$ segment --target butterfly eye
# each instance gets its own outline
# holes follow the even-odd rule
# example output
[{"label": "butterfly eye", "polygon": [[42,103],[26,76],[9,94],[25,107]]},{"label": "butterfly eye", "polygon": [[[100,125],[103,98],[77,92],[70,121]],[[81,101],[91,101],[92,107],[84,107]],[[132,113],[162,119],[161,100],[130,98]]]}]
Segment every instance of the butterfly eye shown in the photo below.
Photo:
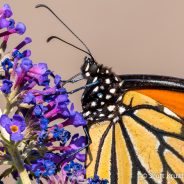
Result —
[{"label": "butterfly eye", "polygon": [[89,69],[90,74],[95,74],[97,71],[98,67],[96,63],[94,64],[92,64]]}]

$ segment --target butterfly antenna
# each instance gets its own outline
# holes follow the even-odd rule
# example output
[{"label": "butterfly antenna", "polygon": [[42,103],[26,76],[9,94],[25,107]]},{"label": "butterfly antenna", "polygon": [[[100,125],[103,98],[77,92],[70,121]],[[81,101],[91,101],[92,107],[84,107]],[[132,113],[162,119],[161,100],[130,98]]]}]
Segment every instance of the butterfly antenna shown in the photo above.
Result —
[{"label": "butterfly antenna", "polygon": [[92,57],[94,59],[89,49],[85,43],[78,37],[80,36],[78,36],[64,23],[55,13],[51,8],[46,5],[42,4],[39,4],[34,7],[36,8],[45,8],[51,12],[59,21],[61,23],[69,30],[69,32],[73,34],[76,39],[80,41],[80,43],[88,50],[86,51],[85,51],[82,49],[69,42],[66,41],[58,37],[54,36],[49,37],[47,40],[47,42],[48,42],[55,38],[58,39],[63,42],[81,51],[86,53]]},{"label": "butterfly antenna", "polygon": [[91,54],[84,50],[80,48],[69,42],[68,42],[65,40],[57,36],[50,36],[47,40],[47,42],[49,42],[53,39],[57,39],[75,48],[91,56],[92,58]]}]

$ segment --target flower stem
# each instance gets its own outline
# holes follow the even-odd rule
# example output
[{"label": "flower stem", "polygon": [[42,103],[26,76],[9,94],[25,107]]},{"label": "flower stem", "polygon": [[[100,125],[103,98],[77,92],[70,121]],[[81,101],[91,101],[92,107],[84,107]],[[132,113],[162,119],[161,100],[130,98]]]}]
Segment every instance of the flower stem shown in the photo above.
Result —
[{"label": "flower stem", "polygon": [[8,147],[8,150],[11,155],[13,163],[14,163],[14,165],[16,168],[18,172],[22,182],[22,184],[31,184],[31,182],[27,172],[26,169],[25,169],[19,153],[18,149],[11,146],[12,147]]}]

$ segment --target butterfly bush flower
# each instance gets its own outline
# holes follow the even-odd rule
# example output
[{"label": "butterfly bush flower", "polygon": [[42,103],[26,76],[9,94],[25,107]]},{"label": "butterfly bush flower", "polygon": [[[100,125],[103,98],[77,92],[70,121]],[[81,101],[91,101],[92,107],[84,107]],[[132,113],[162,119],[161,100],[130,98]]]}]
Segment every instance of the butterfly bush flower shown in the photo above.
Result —
[{"label": "butterfly bush flower", "polygon": [[108,184],[109,183],[107,179],[100,179],[98,175],[95,175],[94,178],[89,178],[88,180],[88,184]]},{"label": "butterfly bush flower", "polygon": [[6,129],[6,131],[10,134],[11,138],[11,140],[17,142],[22,140],[23,139],[23,135],[22,133],[25,129],[26,126],[24,118],[17,114],[14,115],[12,119],[8,119],[10,118],[5,114],[1,116],[0,121],[1,126]]},{"label": "butterfly bush flower", "polygon": [[48,67],[46,63],[42,62],[35,63],[31,58],[31,51],[28,49],[24,50],[24,47],[32,41],[29,37],[23,38],[21,42],[16,44],[14,48],[6,51],[10,37],[15,34],[22,35],[26,32],[26,27],[22,22],[17,22],[11,18],[13,14],[9,5],[5,4],[0,10],[0,36],[1,40],[0,53],[0,58],[1,62],[0,69],[0,90],[2,95],[6,100],[6,104],[0,116],[0,160],[1,164],[8,164],[10,167],[3,173],[1,178],[7,176],[11,173],[15,180],[20,180],[24,184],[30,184],[32,179],[41,184],[44,179],[48,183],[73,183],[88,182],[85,178],[85,169],[83,165],[86,155],[78,150],[86,146],[86,137],[79,134],[70,132],[68,127],[73,126],[76,130],[80,130],[76,128],[86,125],[86,122],[80,113],[74,110],[74,106],[70,101],[68,94],[61,81],[61,76],[53,73]]}]

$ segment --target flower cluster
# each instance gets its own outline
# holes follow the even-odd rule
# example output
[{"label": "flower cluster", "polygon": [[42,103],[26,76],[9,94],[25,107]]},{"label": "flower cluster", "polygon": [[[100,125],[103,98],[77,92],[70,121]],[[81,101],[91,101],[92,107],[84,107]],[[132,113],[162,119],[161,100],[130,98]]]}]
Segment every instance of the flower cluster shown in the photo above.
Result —
[{"label": "flower cluster", "polygon": [[[31,38],[27,37],[13,49],[6,54],[5,52],[10,35],[15,34],[23,35],[26,30],[26,26],[22,23],[17,23],[11,18],[12,14],[11,8],[6,3],[0,11],[0,29],[4,30],[0,34],[2,41],[0,51],[1,66],[0,67],[0,89],[6,100],[6,106],[0,118],[1,132],[1,137],[2,149],[6,150],[5,154],[1,155],[2,163],[8,162],[9,164],[14,157],[20,158],[20,163],[21,165],[23,160],[23,166],[32,178],[36,178],[39,183],[42,178],[50,181],[59,174],[62,173],[62,168],[69,162],[76,159],[81,162],[85,162],[85,154],[78,153],[77,150],[86,145],[86,138],[77,134],[73,135],[68,130],[64,129],[70,125],[76,127],[87,125],[81,114],[74,110],[74,106],[70,101],[66,90],[63,86],[60,76],[55,74],[48,69],[47,64],[42,62],[40,63],[34,64],[30,58],[31,54],[31,50],[23,50],[24,46],[31,42]],[[14,177],[19,168],[13,168]]]},{"label": "flower cluster", "polygon": [[107,179],[102,179],[102,180],[98,177],[100,176],[95,175],[94,178],[89,178],[88,180],[88,184],[108,184],[109,183]]},{"label": "flower cluster", "polygon": [[12,10],[6,3],[0,10],[0,28],[2,31],[0,34],[2,41],[0,48],[0,90],[6,101],[5,107],[1,113],[0,118],[0,163],[11,165],[11,167],[4,171],[0,178],[5,177],[11,173],[16,180],[21,179],[22,183],[30,184],[30,180],[36,179],[37,183],[42,183],[43,179],[50,183],[73,183],[73,184],[82,182],[107,184],[106,180],[99,180],[96,175],[94,179],[84,180],[85,170],[82,163],[85,162],[86,155],[80,152],[81,148],[85,147],[86,143],[86,137],[77,133],[73,134],[69,131],[68,127],[72,126],[75,128],[85,126],[86,122],[80,113],[74,110],[74,105],[70,102],[69,97],[60,76],[53,73],[44,62],[34,63],[30,57],[32,52],[29,49],[23,50],[24,47],[32,41],[31,38],[27,37],[10,51],[6,52],[7,46],[10,36],[14,34],[23,35],[26,30],[26,26],[21,22],[16,23],[14,19],[10,18],[12,15]]}]

